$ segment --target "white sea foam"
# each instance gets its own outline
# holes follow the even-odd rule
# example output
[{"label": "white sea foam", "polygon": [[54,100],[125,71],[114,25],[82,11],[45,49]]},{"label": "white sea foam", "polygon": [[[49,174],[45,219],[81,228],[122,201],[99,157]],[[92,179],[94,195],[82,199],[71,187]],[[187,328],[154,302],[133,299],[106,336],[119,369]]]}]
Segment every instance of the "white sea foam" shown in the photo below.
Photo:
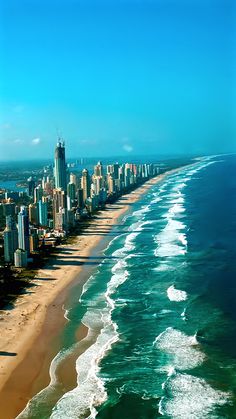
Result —
[{"label": "white sea foam", "polygon": [[[200,351],[199,345],[197,340],[196,335],[192,336],[188,336],[182,332],[171,327],[169,327],[157,337],[154,342],[154,346],[158,349],[164,352],[170,356],[170,363],[176,370],[183,371],[192,369],[203,363],[205,359],[205,354]],[[169,365],[168,365],[162,369],[165,370],[169,368]]]},{"label": "white sea foam", "polygon": [[81,303],[83,296],[88,290],[90,288],[91,284],[93,281],[95,277],[93,276],[95,275],[91,275],[88,280],[87,280],[83,286],[82,290],[79,300],[80,304]]},{"label": "white sea foam", "polygon": [[187,246],[187,241],[186,234],[182,233],[180,235],[179,233],[178,240],[185,246]]},{"label": "white sea foam", "polygon": [[[126,235],[126,233],[120,233],[120,234],[116,236],[109,242],[107,246],[104,250],[105,253],[112,245],[113,245],[115,241],[121,238],[121,237]],[[130,215],[129,216],[130,218]],[[105,256],[104,257],[105,259]]]},{"label": "white sea foam", "polygon": [[231,394],[213,388],[203,379],[190,375],[178,373],[177,374],[174,368],[170,373],[169,377],[163,386],[163,389],[167,395],[161,398],[159,405],[159,411],[162,415],[170,417],[174,419],[208,419],[206,418],[216,419],[219,417],[216,411],[217,407],[222,406],[231,401]]},{"label": "white sea foam", "polygon": [[179,236],[180,235],[179,231],[185,229],[185,225],[179,221],[171,219],[169,219],[167,224],[163,230],[159,234],[154,237],[154,239],[158,245],[154,252],[155,256],[164,257],[171,256],[184,255],[187,250],[186,246],[187,242],[183,245],[183,243],[180,243]]},{"label": "white sea foam", "polygon": [[175,268],[174,269],[173,265],[168,265],[170,264],[160,262],[158,266],[152,269],[155,271],[164,272],[169,271],[173,271]]},{"label": "white sea foam", "polygon": [[[27,404],[24,410],[18,415],[16,419],[27,419],[33,417],[35,414],[35,409],[38,409],[38,406],[43,405],[49,400],[53,397],[57,384],[57,376],[56,372],[59,364],[73,351],[75,345],[66,350],[59,351],[52,361],[49,369],[50,381],[49,385],[34,396]],[[77,345],[79,346],[86,338]]]},{"label": "white sea foam", "polygon": [[181,255],[185,255],[186,251],[186,250],[176,244],[171,244],[165,243],[167,244],[162,244],[159,248],[155,249],[154,254],[158,257],[172,257]]},{"label": "white sea foam", "polygon": [[76,365],[78,376],[78,387],[64,395],[59,401],[54,408],[51,417],[53,419],[76,419],[80,417],[95,418],[97,413],[95,408],[106,400],[107,396],[103,381],[98,377],[99,367],[99,363],[107,351],[111,348],[112,344],[118,340],[118,334],[113,323],[112,322],[104,327],[99,335],[95,344],[93,345],[78,358]]},{"label": "white sea foam", "polygon": [[178,302],[185,301],[187,298],[187,294],[186,292],[182,290],[176,289],[174,285],[171,285],[167,290],[167,295],[170,301],[174,301]]},{"label": "white sea foam", "polygon": [[183,204],[177,203],[175,203],[169,210],[169,214],[173,215],[174,216],[179,213],[185,212],[185,208],[181,205]]},{"label": "white sea foam", "polygon": [[142,215],[141,216],[150,211],[150,204],[145,206],[144,206],[139,210],[133,212],[132,215],[133,216],[138,216]]},{"label": "white sea foam", "polygon": [[160,196],[160,191],[153,193],[153,198],[150,203],[150,205],[156,204],[157,203],[163,200],[162,199]]},{"label": "white sea foam", "polygon": [[[126,260],[130,251],[134,237],[134,233],[130,233],[126,238],[124,247],[113,252],[113,256],[117,256],[122,257],[115,264],[111,270],[112,275],[107,287],[105,294],[98,296],[94,302],[90,301],[89,308],[81,321],[89,328],[90,335],[94,331],[100,331],[95,343],[90,346],[78,359],[76,363],[76,367],[78,375],[78,386],[73,390],[65,394],[58,402],[53,410],[51,417],[53,419],[62,419],[66,418],[75,419],[79,417],[95,418],[97,413],[96,408],[98,406],[106,400],[107,396],[103,380],[99,376],[99,364],[107,352],[115,342],[119,340],[119,336],[117,326],[112,320],[112,312],[116,306],[112,296],[120,285],[126,281],[129,275]],[[101,309],[105,297],[106,305]]]},{"label": "white sea foam", "polygon": [[185,321],[187,320],[187,316],[186,313],[187,309],[185,306],[185,308],[181,314],[182,319]]},{"label": "white sea foam", "polygon": [[157,314],[157,316],[166,316],[164,315],[168,314],[172,313],[172,310],[167,309],[164,309],[160,310]]},{"label": "white sea foam", "polygon": [[173,188],[173,192],[174,191],[178,190],[179,191],[187,186],[188,185],[184,182],[179,182],[181,183],[177,183],[175,187]]},{"label": "white sea foam", "polygon": [[171,197],[171,201],[170,199],[169,203],[174,204],[184,204],[185,200],[183,194],[177,193],[179,194],[173,194],[169,197]]},{"label": "white sea foam", "polygon": [[64,307],[64,304],[62,308],[64,311],[64,318],[68,321],[70,321],[69,316],[68,318],[69,310]]},{"label": "white sea foam", "polygon": [[[174,193],[171,192],[172,205],[168,210],[162,217],[168,221],[166,225],[159,234],[157,234],[154,238],[158,246],[154,252],[155,256],[160,257],[172,257],[180,255],[184,255],[187,251],[187,240],[186,235],[181,231],[186,229],[185,224],[177,219],[176,218],[186,210],[183,205],[184,199],[178,188]],[[175,188],[172,189],[175,190]]]}]

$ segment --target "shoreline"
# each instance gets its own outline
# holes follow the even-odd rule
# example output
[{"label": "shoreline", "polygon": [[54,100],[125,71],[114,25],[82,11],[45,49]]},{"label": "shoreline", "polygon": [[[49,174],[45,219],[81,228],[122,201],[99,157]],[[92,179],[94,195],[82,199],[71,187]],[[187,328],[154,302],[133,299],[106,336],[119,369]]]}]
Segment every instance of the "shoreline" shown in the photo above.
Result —
[{"label": "shoreline", "polygon": [[[24,408],[30,399],[50,382],[49,367],[60,346],[60,332],[66,323],[64,304],[74,286],[80,286],[82,291],[83,284],[87,281],[92,272],[99,264],[99,260],[88,263],[94,251],[98,260],[104,249],[104,243],[112,240],[109,235],[115,224],[129,209],[129,205],[137,202],[144,193],[154,185],[161,182],[166,176],[197,163],[192,163],[169,171],[150,179],[132,192],[121,197],[113,204],[107,205],[106,209],[101,211],[90,221],[87,229],[77,236],[73,244],[67,244],[59,247],[55,257],[51,257],[47,265],[38,271],[36,278],[32,281],[36,286],[31,288],[32,292],[19,296],[13,309],[1,311],[2,319],[0,323],[1,343],[0,370],[0,419],[11,419],[17,416]],[[83,340],[86,330],[82,329],[77,337],[78,341]]]}]

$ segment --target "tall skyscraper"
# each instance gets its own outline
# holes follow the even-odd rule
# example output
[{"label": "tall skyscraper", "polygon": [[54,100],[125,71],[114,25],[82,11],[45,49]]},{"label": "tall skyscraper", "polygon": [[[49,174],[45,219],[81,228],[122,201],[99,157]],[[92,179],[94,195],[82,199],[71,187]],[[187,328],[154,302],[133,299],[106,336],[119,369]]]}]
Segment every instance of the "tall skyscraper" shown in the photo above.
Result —
[{"label": "tall skyscraper", "polygon": [[48,206],[47,202],[42,202],[42,200],[40,200],[38,204],[39,223],[42,226],[46,227],[48,222]]},{"label": "tall skyscraper", "polygon": [[31,176],[28,180],[28,195],[31,197],[35,196],[34,195],[35,182]]},{"label": "tall skyscraper", "polygon": [[70,201],[75,201],[76,195],[76,185],[74,183],[70,182],[69,182],[67,186],[67,193],[68,197],[72,200]]},{"label": "tall skyscraper", "polygon": [[89,174],[87,169],[85,169],[82,171],[81,186],[82,190],[83,188],[83,197],[84,203],[89,196],[90,198],[90,181]]},{"label": "tall skyscraper", "polygon": [[70,183],[73,183],[75,186],[77,191],[78,187],[78,178],[76,174],[72,173],[70,173]]},{"label": "tall skyscraper", "polygon": [[55,152],[55,164],[54,169],[55,183],[55,187],[56,189],[60,188],[65,191],[66,191],[67,182],[66,175],[66,171],[65,152],[65,148],[64,143],[59,140],[56,147]]},{"label": "tall skyscraper", "polygon": [[21,249],[17,249],[14,254],[14,264],[15,266],[20,268],[21,267],[26,267],[27,265],[27,251]]},{"label": "tall skyscraper", "polygon": [[67,186],[67,209],[70,210],[74,206],[76,195],[76,187],[74,183],[70,182],[69,182]]},{"label": "tall skyscraper", "polygon": [[5,262],[13,263],[14,259],[14,253],[18,247],[18,233],[15,222],[12,216],[10,215],[6,217],[6,227],[3,234],[4,238],[4,256]]},{"label": "tall skyscraper", "polygon": [[36,204],[30,204],[28,208],[29,212],[29,222],[34,225],[38,225],[39,221],[38,212],[38,205]]},{"label": "tall skyscraper", "polygon": [[42,199],[43,195],[43,190],[41,185],[37,185],[39,186],[35,187],[34,192],[34,203],[37,203]]},{"label": "tall skyscraper", "polygon": [[100,161],[97,163],[98,164],[94,166],[94,175],[97,176],[102,177],[103,175],[103,166],[101,162]]},{"label": "tall skyscraper", "polygon": [[54,229],[57,230],[66,230],[66,218],[67,220],[66,213],[66,192],[60,188],[53,190],[53,217]]},{"label": "tall skyscraper", "polygon": [[117,161],[113,166],[113,176],[115,180],[119,178],[119,165]]},{"label": "tall skyscraper", "polygon": [[115,182],[113,176],[115,175],[111,174],[108,174],[107,176],[108,190],[109,194],[113,194],[115,191]]},{"label": "tall skyscraper", "polygon": [[26,208],[25,206],[21,206],[21,209],[18,215],[18,245],[19,249],[26,251],[29,255],[29,220]]}]

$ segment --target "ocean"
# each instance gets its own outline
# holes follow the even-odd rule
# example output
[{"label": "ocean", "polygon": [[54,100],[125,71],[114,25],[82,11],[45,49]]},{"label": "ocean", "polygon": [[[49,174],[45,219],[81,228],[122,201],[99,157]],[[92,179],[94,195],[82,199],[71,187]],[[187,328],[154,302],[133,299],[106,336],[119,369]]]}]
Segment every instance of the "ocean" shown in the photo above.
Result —
[{"label": "ocean", "polygon": [[[168,176],[161,182],[151,187],[138,203],[133,204],[117,230],[117,234],[106,248],[102,262],[83,287],[82,295],[73,291],[65,312],[68,322],[63,333],[61,350],[53,361],[50,370],[51,384],[35,396],[19,418],[62,419],[90,418],[109,419],[152,419],[156,418],[199,419],[236,418],[236,217],[236,155],[205,158]],[[82,344],[87,348],[77,359],[78,386],[65,394],[58,386],[56,370],[58,365],[73,351],[78,351]],[[88,338],[76,344],[75,331],[81,321],[89,328]]]}]

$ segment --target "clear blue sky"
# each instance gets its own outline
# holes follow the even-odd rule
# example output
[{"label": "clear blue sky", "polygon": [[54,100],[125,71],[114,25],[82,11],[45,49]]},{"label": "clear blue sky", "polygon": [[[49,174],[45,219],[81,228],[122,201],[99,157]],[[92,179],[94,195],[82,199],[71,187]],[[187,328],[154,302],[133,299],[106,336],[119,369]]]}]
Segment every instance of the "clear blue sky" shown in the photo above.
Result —
[{"label": "clear blue sky", "polygon": [[233,0],[71,0],[2,0],[0,7],[1,42],[0,47],[1,60],[0,71],[0,160],[51,157],[59,130],[67,144],[67,156],[117,155],[179,153],[213,154],[220,152],[236,152],[234,119],[235,115],[235,26],[236,14]]}]

